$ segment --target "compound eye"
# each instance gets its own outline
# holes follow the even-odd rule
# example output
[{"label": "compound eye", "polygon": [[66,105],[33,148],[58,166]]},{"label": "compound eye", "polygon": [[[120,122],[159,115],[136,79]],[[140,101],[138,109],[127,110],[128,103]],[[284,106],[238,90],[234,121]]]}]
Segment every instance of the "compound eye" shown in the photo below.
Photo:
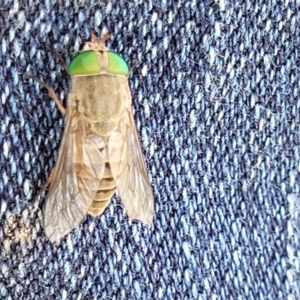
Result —
[{"label": "compound eye", "polygon": [[90,75],[99,74],[100,72],[100,67],[98,59],[98,56],[96,52],[92,50],[88,50],[80,53],[72,60],[68,67],[68,72],[70,76],[79,76]]},{"label": "compound eye", "polygon": [[110,51],[107,52],[108,58],[108,72],[109,74],[122,75],[128,75],[129,71],[128,67],[126,63],[117,53]]}]

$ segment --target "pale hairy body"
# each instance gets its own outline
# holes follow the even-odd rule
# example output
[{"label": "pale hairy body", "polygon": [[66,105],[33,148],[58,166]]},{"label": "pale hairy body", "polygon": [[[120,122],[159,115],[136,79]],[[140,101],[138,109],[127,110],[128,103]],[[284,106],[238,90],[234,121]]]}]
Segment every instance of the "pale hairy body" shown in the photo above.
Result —
[{"label": "pale hairy body", "polygon": [[[109,203],[116,189],[116,182],[112,176],[108,154],[107,144],[111,133],[117,130],[121,121],[123,121],[122,116],[127,109],[131,109],[131,98],[127,78],[123,76],[114,76],[102,74],[88,77],[76,77],[72,79],[71,90],[68,99],[68,107],[73,107],[77,113],[77,120],[85,129],[85,134],[94,133],[101,137],[105,144],[105,151],[103,151],[106,155],[104,159],[105,163],[104,175],[100,181],[97,192],[92,204],[88,209],[88,213],[95,216],[102,214]],[[79,167],[81,162],[79,157],[73,156],[74,165]],[[116,87],[111,90],[110,87]],[[87,176],[83,174],[81,176]]]},{"label": "pale hairy body", "polygon": [[28,75],[48,89],[49,95],[53,98],[62,114],[66,115],[66,123],[55,167],[42,191],[49,186],[44,211],[44,224],[46,234],[51,241],[57,241],[62,237],[67,234],[83,220],[86,214],[96,216],[103,213],[117,189],[129,217],[151,225],[153,221],[154,211],[154,203],[151,185],[147,173],[131,109],[131,96],[128,81],[128,68],[125,62],[116,54],[105,47],[105,38],[98,41],[92,34],[92,42],[86,42],[84,49],[71,63],[68,68],[68,72],[71,76],[71,89],[68,96],[67,109],[63,107],[53,89],[34,76]]},{"label": "pale hairy body", "polygon": [[104,74],[86,77],[78,77],[72,78],[71,89],[68,100],[68,107],[76,106],[81,120],[86,120],[91,127],[92,131],[101,136],[108,136],[117,128],[122,112],[126,109],[131,109],[131,98],[128,83],[128,79],[124,76],[113,76]]}]

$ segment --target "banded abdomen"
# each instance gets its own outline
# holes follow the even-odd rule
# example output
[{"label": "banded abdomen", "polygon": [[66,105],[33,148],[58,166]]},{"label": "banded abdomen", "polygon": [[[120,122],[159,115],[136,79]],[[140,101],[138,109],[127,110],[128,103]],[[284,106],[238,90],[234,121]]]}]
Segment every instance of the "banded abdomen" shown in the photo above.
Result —
[{"label": "banded abdomen", "polygon": [[114,195],[116,188],[116,183],[112,175],[110,167],[109,162],[105,162],[105,169],[103,177],[100,182],[98,190],[92,204],[89,209],[88,212],[89,214],[94,216],[101,215],[104,211],[110,202],[113,195]]}]

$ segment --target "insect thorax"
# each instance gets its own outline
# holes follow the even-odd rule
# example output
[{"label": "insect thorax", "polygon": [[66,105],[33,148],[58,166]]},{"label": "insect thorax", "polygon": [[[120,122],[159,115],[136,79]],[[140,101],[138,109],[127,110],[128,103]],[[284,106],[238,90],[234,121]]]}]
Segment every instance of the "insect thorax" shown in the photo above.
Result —
[{"label": "insect thorax", "polygon": [[72,78],[72,87],[69,100],[70,101],[69,105],[74,107],[75,106],[80,119],[84,119],[90,126],[91,130],[100,135],[108,136],[112,131],[116,130],[120,116],[124,109],[131,101],[128,86],[127,78],[123,76],[114,76],[103,74],[100,75],[83,77],[76,77]]}]

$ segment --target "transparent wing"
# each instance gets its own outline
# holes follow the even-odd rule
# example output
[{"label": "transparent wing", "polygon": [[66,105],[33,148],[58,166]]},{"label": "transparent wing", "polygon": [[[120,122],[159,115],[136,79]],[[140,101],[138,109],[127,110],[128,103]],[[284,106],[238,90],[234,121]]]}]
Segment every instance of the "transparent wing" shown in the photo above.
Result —
[{"label": "transparent wing", "polygon": [[119,129],[110,136],[108,143],[108,152],[111,169],[113,176],[116,181],[118,190],[127,212],[128,216],[133,219],[137,219],[149,225],[149,226],[153,223],[154,209],[154,200],[151,185],[147,173],[140,145],[136,129],[131,110],[127,109],[124,113],[119,125]]},{"label": "transparent wing", "polygon": [[86,136],[83,134],[84,128],[78,128],[77,120],[73,118],[68,117],[67,123],[65,129],[53,175],[53,179],[49,188],[44,209],[44,225],[46,234],[52,242],[57,241],[62,237],[68,233],[80,223],[85,216],[92,203],[99,186],[100,181],[103,176],[104,170],[104,153],[105,145],[102,139],[94,134]]}]

